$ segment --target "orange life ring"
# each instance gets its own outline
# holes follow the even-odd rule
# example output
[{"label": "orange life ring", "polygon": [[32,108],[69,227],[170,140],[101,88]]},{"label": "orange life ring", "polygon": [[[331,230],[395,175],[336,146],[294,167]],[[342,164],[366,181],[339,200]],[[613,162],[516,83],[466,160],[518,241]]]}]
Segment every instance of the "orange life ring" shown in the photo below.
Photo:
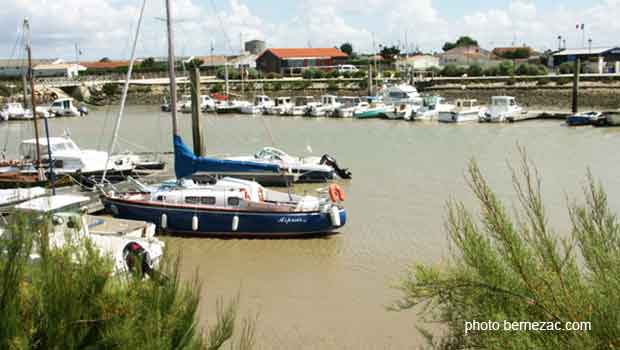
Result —
[{"label": "orange life ring", "polygon": [[330,198],[333,202],[337,202],[339,201],[341,202],[345,200],[345,194],[341,187],[339,185],[335,184],[331,184],[329,187],[329,194]]}]

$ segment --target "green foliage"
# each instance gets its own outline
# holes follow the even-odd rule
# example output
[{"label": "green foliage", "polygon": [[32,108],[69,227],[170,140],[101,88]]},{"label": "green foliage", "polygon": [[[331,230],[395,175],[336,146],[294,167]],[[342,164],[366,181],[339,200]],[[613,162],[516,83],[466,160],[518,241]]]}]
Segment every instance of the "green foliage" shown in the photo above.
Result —
[{"label": "green foliage", "polygon": [[[233,80],[240,79],[240,71],[237,69],[232,67],[228,67],[227,72],[228,70],[228,78],[229,80]],[[226,69],[223,65],[222,67],[218,67],[216,71],[216,77],[219,79],[226,79]]]},{"label": "green foliage", "polygon": [[514,64],[510,61],[502,61],[498,66],[498,75],[501,76],[510,76],[514,75]]},{"label": "green foliage", "polygon": [[0,86],[0,96],[4,97],[8,97],[12,95],[14,90],[10,86],[3,84],[1,85]]},{"label": "green foliage", "polygon": [[482,67],[478,64],[472,64],[467,70],[467,75],[473,77],[475,77],[482,76],[483,72],[483,71]]},{"label": "green foliage", "polygon": [[274,72],[270,72],[272,73],[267,73],[266,76],[267,79],[278,79],[282,78],[282,75]]},{"label": "green foliage", "polygon": [[484,67],[483,74],[485,76],[498,76],[499,74],[499,69],[498,65],[492,65],[494,66],[489,66],[485,68]]},{"label": "green foliage", "polygon": [[340,51],[344,52],[345,53],[349,56],[352,56],[353,54],[353,47],[351,43],[347,42],[344,42],[340,47]]},{"label": "green foliage", "polygon": [[384,46],[380,52],[380,54],[385,60],[389,61],[393,61],[400,53],[400,49],[396,46]]},{"label": "green foliage", "polygon": [[357,78],[367,78],[368,76],[368,72],[364,70],[360,70],[356,72],[354,72],[352,73],[352,77]]},{"label": "green foliage", "polygon": [[513,50],[510,50],[500,53],[499,56],[506,59],[522,59],[529,58],[531,55],[531,51],[530,49],[525,47],[520,47],[522,48],[517,48]]},{"label": "green foliage", "polygon": [[106,95],[111,96],[118,95],[116,94],[120,93],[120,89],[119,84],[115,83],[105,83],[102,88],[103,91]]},{"label": "green foliage", "polygon": [[478,46],[478,42],[470,37],[468,36],[461,36],[455,43],[451,42],[446,42],[442,48],[443,51],[447,51],[457,47],[476,46]]},{"label": "green foliage", "polygon": [[[541,180],[523,151],[521,171],[511,170],[518,205],[515,209],[508,208],[491,188],[474,161],[470,162],[468,183],[481,207],[471,212],[462,202],[449,202],[446,225],[451,248],[451,257],[447,262],[437,266],[417,265],[409,270],[398,287],[404,295],[393,307],[397,310],[406,310],[418,305],[426,320],[445,324],[446,332],[440,340],[432,339],[434,349],[613,349],[619,347],[620,323],[620,273],[620,221],[608,206],[607,198],[602,188],[589,176],[584,203],[572,202],[569,211],[572,227],[566,234],[550,228],[541,194]],[[465,322],[475,321],[503,321],[558,322],[563,328],[566,322],[591,322],[590,331],[503,331],[471,331],[465,335]]]},{"label": "green foliage", "polygon": [[[196,281],[189,283],[181,282],[178,271],[178,259],[165,261],[159,273],[153,273],[149,279],[141,279],[140,274],[112,276],[113,264],[109,257],[101,255],[88,239],[79,238],[70,232],[65,233],[66,243],[60,248],[49,245],[51,220],[13,215],[0,242],[0,330],[0,349],[219,349],[226,343],[230,343],[234,330],[238,298],[225,307],[219,302],[216,322],[205,336],[200,332],[196,319],[200,295],[200,284]],[[252,345],[253,327],[246,322],[238,344]],[[31,252],[40,256],[34,264],[30,259]]]},{"label": "green foliage", "polygon": [[545,75],[548,73],[545,67],[541,65],[536,64],[532,64],[524,63],[519,65],[518,65],[514,72],[517,75],[530,75],[534,76],[541,75]]},{"label": "green foliage", "polygon": [[214,85],[210,87],[209,91],[211,92],[209,93],[221,93],[223,90],[223,88],[221,84],[214,84]]},{"label": "green foliage", "polygon": [[304,79],[316,79],[325,78],[326,76],[326,72],[320,69],[316,68],[309,68],[304,70],[302,75]]},{"label": "green foliage", "polygon": [[574,63],[570,62],[565,62],[561,64],[560,63],[559,70],[560,74],[573,74],[574,72]]},{"label": "green foliage", "polygon": [[190,61],[191,62],[185,63],[186,69],[191,69],[200,68],[203,63],[203,61],[202,60],[198,58],[195,58]]},{"label": "green foliage", "polygon": [[447,77],[458,77],[463,76],[466,72],[466,68],[452,64],[451,64],[444,66],[441,72],[441,75]]},{"label": "green foliage", "polygon": [[337,91],[339,88],[339,84],[337,82],[333,81],[329,81],[327,88],[327,90],[333,92],[333,91]]},{"label": "green foliage", "polygon": [[140,63],[140,65],[141,67],[146,68],[151,68],[156,66],[156,63],[154,58],[153,57],[149,57],[145,59]]}]

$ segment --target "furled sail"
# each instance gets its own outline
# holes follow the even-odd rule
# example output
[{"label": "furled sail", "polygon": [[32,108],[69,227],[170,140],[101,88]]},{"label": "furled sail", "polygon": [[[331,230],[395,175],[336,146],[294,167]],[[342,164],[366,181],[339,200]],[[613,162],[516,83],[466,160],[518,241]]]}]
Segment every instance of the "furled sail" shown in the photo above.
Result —
[{"label": "furled sail", "polygon": [[268,172],[277,173],[281,171],[279,165],[257,163],[255,162],[241,161],[223,160],[212,158],[196,156],[192,150],[187,147],[180,136],[174,135],[173,139],[175,160],[175,173],[177,178],[182,178],[190,176],[197,172],[234,172],[238,173],[245,172]]}]

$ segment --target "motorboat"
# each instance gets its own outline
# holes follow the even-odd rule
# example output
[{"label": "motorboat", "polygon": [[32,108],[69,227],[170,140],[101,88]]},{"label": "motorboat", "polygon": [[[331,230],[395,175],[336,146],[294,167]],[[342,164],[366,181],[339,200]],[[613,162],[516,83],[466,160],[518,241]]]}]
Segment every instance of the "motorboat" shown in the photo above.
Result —
[{"label": "motorboat", "polygon": [[455,104],[453,108],[449,108],[449,110],[438,113],[438,122],[451,123],[471,122],[478,121],[483,116],[486,111],[486,108],[479,105],[476,99],[458,99]]},{"label": "motorboat", "polygon": [[323,95],[320,100],[320,104],[311,107],[309,111],[309,116],[316,117],[320,117],[331,116],[334,112],[342,103],[338,101],[338,97],[335,95]]},{"label": "motorboat", "polygon": [[274,105],[274,101],[269,97],[265,95],[257,95],[254,99],[254,103],[245,105],[240,109],[240,114],[250,114],[254,115],[258,114],[262,114],[266,112],[268,108]]},{"label": "motorboat", "polygon": [[491,103],[490,107],[486,113],[481,117],[480,121],[487,122],[504,122],[513,121],[517,115],[526,113],[522,107],[518,105],[515,98],[511,96],[492,96],[491,99]]},{"label": "motorboat", "polygon": [[251,106],[251,103],[247,101],[233,100],[228,99],[228,100],[219,101],[216,103],[215,110],[216,112],[221,114],[228,113],[240,113],[242,109]]},{"label": "motorboat", "polygon": [[569,116],[566,120],[566,124],[569,126],[579,126],[592,125],[598,119],[602,116],[601,112],[590,111],[592,112],[587,112],[573,115]]},{"label": "motorboat", "polygon": [[[39,197],[16,205],[14,212],[30,217],[34,220],[50,220],[48,235],[50,248],[61,248],[69,244],[79,244],[84,239],[88,239],[91,244],[103,256],[109,256],[113,262],[114,273],[118,274],[139,272],[148,275],[159,267],[163,254],[165,243],[155,237],[156,225],[143,221],[128,220],[88,215],[84,213],[82,207],[89,201],[89,197],[74,195],[63,194]],[[11,239],[11,233],[8,226],[2,226],[0,230],[0,239]],[[36,261],[41,258],[39,252],[34,248],[29,257],[31,261]]]},{"label": "motorboat", "polygon": [[418,111],[422,109],[422,104],[416,101],[416,102],[401,103],[388,107],[385,114],[388,119],[400,119],[411,120],[416,115]]},{"label": "motorboat", "polygon": [[292,156],[279,149],[271,147],[265,147],[253,155],[249,156],[228,157],[226,159],[238,161],[247,161],[277,165],[285,172],[298,175],[296,182],[323,182],[334,179],[335,174],[344,179],[351,179],[351,174],[348,169],[340,168],[338,164],[334,158],[326,154],[321,157],[298,157]]},{"label": "motorboat", "polygon": [[437,119],[440,112],[447,112],[451,111],[455,106],[447,103],[446,103],[444,98],[439,96],[427,96],[423,98],[423,104],[421,108],[409,119],[405,118],[406,120],[419,121],[432,120]]},{"label": "motorboat", "polygon": [[31,119],[33,114],[27,114],[21,103],[5,103],[0,111],[0,118],[5,121],[10,120],[14,120]]},{"label": "motorboat", "polygon": [[[209,111],[214,110],[215,106],[215,102],[210,96],[206,95],[200,95],[200,111]],[[192,103],[190,94],[183,97],[183,101],[180,106],[180,111],[183,113],[192,113]],[[169,106],[168,109],[169,112]]]},{"label": "motorboat", "polygon": [[363,108],[368,106],[368,102],[362,102],[361,98],[356,96],[344,96],[337,98],[340,103],[340,107],[336,108],[333,114],[333,117],[344,118],[352,118],[355,111]]},{"label": "motorboat", "polygon": [[56,116],[69,116],[73,117],[78,116],[83,116],[88,113],[86,109],[75,107],[73,98],[61,98],[55,100],[52,104],[49,109],[49,113],[50,113]]},{"label": "motorboat", "polygon": [[593,125],[596,126],[620,126],[620,110],[616,111],[610,111],[604,112],[599,116],[595,118],[593,118]]},{"label": "motorboat", "polygon": [[[43,163],[49,163],[49,154],[52,154],[54,173],[57,175],[78,175],[86,177],[97,177],[103,174],[107,163],[107,178],[112,181],[116,178],[122,179],[133,172],[135,166],[129,155],[111,155],[108,162],[108,153],[103,151],[91,150],[83,150],[78,147],[76,143],[67,136],[63,137],[50,137],[48,146],[48,138],[39,138],[38,143],[39,143],[41,159]],[[36,139],[23,140],[19,147],[20,158],[23,160],[32,164],[36,158]],[[25,174],[35,174],[39,171],[32,165],[31,166],[19,169],[20,173]]]},{"label": "motorboat", "polygon": [[306,116],[309,111],[312,108],[319,105],[320,103],[316,101],[313,96],[300,96],[295,99],[295,104],[289,111],[290,115],[295,116]]},{"label": "motorboat", "polygon": [[381,118],[385,117],[389,107],[385,105],[380,97],[368,96],[367,99],[369,105],[354,111],[353,117],[357,119],[364,119]]},{"label": "motorboat", "polygon": [[291,97],[286,96],[284,97],[277,97],[273,106],[267,108],[267,115],[275,115],[282,116],[290,114],[290,110],[294,107]]}]

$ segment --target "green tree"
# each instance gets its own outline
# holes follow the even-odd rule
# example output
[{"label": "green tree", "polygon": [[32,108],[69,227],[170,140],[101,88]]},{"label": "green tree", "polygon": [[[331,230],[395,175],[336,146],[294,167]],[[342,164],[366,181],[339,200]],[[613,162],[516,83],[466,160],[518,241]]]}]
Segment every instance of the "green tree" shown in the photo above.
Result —
[{"label": "green tree", "polygon": [[467,74],[468,76],[477,77],[482,75],[483,74],[483,70],[481,66],[478,64],[472,64],[467,70]]},{"label": "green tree", "polygon": [[385,60],[392,61],[400,54],[400,49],[396,46],[384,46],[380,52],[380,54]]},{"label": "green tree", "polygon": [[561,64],[560,63],[559,70],[561,74],[573,74],[574,70],[574,63],[570,62],[565,62]]},{"label": "green tree", "polygon": [[149,57],[141,61],[140,66],[143,68],[151,68],[155,67],[156,63],[154,58],[153,57]]},{"label": "green tree", "polygon": [[510,61],[502,61],[498,66],[498,75],[503,76],[510,76],[514,75],[514,64]]},{"label": "green tree", "polygon": [[468,36],[460,36],[456,42],[446,42],[442,48],[443,51],[447,51],[454,48],[459,47],[474,46],[478,46],[478,42],[470,37]]},{"label": "green tree", "polygon": [[[438,340],[425,330],[421,329],[435,349],[613,349],[618,347],[620,331],[620,273],[620,221],[608,206],[607,198],[602,188],[588,175],[589,181],[584,191],[586,200],[580,204],[574,201],[569,208],[571,228],[566,234],[550,227],[541,192],[541,179],[523,151],[521,170],[511,170],[518,208],[509,209],[493,190],[474,161],[470,162],[468,184],[481,207],[471,212],[462,202],[449,202],[446,223],[451,249],[450,258],[444,263],[434,266],[419,264],[411,268],[398,286],[404,296],[393,305],[395,310],[406,310],[418,305],[426,320],[446,324],[446,331]],[[466,323],[474,320],[499,322],[502,328],[504,321],[557,322],[562,327],[568,322],[590,322],[590,330],[582,331],[500,331],[465,331]]]},{"label": "green tree", "polygon": [[353,47],[351,43],[347,42],[345,42],[340,46],[340,50],[345,53],[350,57],[353,56]]}]

